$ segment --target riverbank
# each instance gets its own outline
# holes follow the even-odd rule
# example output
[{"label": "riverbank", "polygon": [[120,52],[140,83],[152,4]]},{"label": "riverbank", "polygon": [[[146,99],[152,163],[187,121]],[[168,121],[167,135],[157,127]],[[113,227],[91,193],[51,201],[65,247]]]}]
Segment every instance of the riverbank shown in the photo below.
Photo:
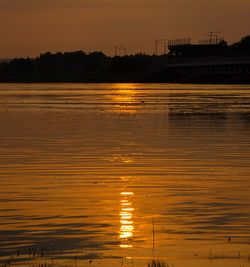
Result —
[{"label": "riverbank", "polygon": [[167,55],[159,56],[151,56],[139,54],[134,56],[114,57],[108,57],[100,52],[88,54],[88,55],[81,51],[69,53],[55,53],[57,54],[46,53],[41,55],[35,59],[15,59],[9,62],[4,62],[0,63],[0,82],[3,83],[192,83],[215,84],[250,84],[250,55],[242,55],[192,58],[188,57],[181,58],[171,57]]}]

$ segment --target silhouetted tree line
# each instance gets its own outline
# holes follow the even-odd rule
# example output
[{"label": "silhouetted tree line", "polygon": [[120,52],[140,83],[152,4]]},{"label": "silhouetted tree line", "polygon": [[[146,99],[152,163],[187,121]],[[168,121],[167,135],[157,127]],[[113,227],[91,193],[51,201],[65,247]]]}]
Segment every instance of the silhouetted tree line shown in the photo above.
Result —
[{"label": "silhouetted tree line", "polygon": [[[153,55],[139,54],[127,56],[119,56],[111,57],[107,56],[101,52],[95,52],[87,54],[82,51],[74,51],[76,52],[54,53],[47,52],[36,58],[17,58],[7,62],[0,62],[0,82],[161,82],[168,81],[164,72],[164,67],[168,62],[172,62],[173,56],[167,55],[157,56]],[[225,41],[219,45],[224,48],[223,55],[242,54],[250,54],[250,36],[246,36],[240,41],[229,46]],[[209,55],[212,55],[210,50]]]},{"label": "silhouetted tree line", "polygon": [[157,57],[140,54],[129,56],[123,56],[109,57],[100,52],[95,52],[87,54],[82,51],[58,53],[53,54],[49,52],[42,54],[36,58],[22,58],[14,59],[9,62],[4,62],[0,63],[0,81],[3,82],[101,82],[132,81],[142,81],[146,79],[146,75],[154,61],[158,61],[167,56]]}]

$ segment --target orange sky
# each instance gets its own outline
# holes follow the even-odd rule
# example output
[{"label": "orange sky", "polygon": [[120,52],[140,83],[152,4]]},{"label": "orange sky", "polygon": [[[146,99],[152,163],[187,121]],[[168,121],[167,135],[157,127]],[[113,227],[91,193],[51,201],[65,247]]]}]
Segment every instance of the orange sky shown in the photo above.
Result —
[{"label": "orange sky", "polygon": [[249,14],[250,6],[250,0],[163,0],[0,0],[0,32],[1,36],[0,49],[0,58],[19,56],[34,56],[46,51],[62,51],[83,50],[87,52],[99,50],[111,55],[116,44],[122,44],[126,46],[129,53],[143,52],[154,53],[154,39],[170,38],[193,37],[193,41],[207,38],[206,34],[211,31],[218,30],[222,31],[222,35],[226,40],[235,41],[250,33],[250,18]]}]

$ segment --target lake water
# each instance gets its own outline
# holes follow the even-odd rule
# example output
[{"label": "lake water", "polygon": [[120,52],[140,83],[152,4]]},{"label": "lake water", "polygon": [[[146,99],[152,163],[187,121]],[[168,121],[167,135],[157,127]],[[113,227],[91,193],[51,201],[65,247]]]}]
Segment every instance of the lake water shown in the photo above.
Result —
[{"label": "lake water", "polygon": [[153,257],[164,260],[172,267],[243,267],[250,266],[250,86],[202,85],[149,84],[0,84],[0,265],[8,263],[23,266],[124,266],[144,267]]}]

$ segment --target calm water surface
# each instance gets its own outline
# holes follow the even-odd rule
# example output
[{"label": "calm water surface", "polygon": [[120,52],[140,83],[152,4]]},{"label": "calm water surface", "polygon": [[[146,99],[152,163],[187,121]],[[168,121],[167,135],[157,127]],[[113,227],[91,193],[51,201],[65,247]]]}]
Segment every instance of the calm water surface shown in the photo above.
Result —
[{"label": "calm water surface", "polygon": [[14,265],[35,266],[40,264],[64,266],[145,266],[152,257],[163,259],[175,267],[219,267],[224,266],[231,267],[250,266],[250,86],[141,84],[38,84],[0,84],[0,265],[10,261]]}]

